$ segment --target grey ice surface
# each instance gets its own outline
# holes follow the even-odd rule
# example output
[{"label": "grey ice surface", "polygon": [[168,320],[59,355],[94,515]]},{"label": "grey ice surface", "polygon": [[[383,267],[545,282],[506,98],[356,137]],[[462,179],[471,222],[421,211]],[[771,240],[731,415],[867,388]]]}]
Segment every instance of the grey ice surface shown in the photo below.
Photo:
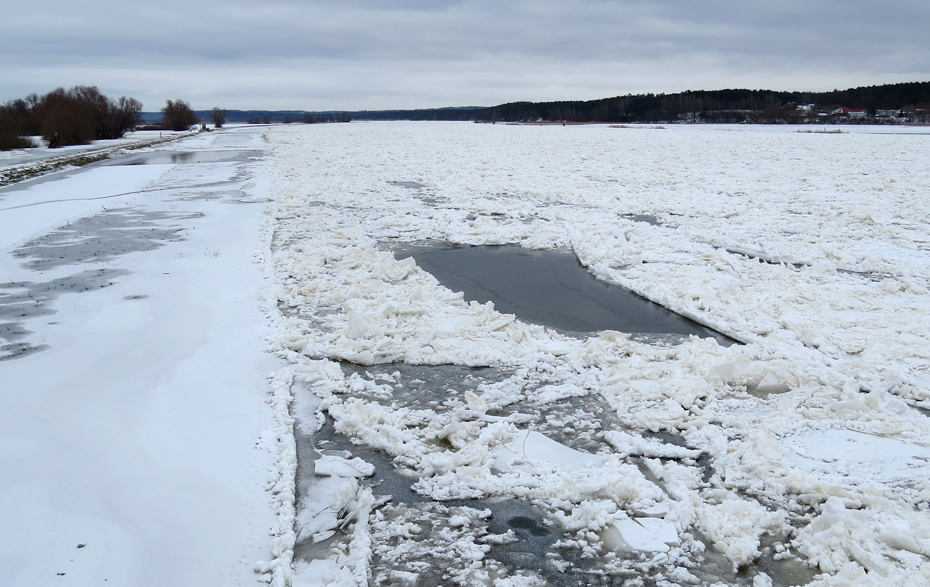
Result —
[{"label": "grey ice surface", "polygon": [[[153,250],[172,242],[183,240],[184,227],[173,223],[198,217],[121,207],[80,219],[27,242],[13,251],[13,256],[21,260],[22,267],[35,272],[39,279],[0,283],[0,361],[24,356],[48,348],[43,344],[36,344],[27,340],[32,333],[26,326],[27,320],[55,314],[54,301],[62,295],[92,291],[111,286],[121,277],[130,274],[128,270],[109,267],[99,267],[100,263],[109,263],[126,254]],[[66,276],[41,280],[45,272],[74,266],[79,271]],[[81,269],[92,263],[96,268]],[[136,300],[145,296],[129,296]]]}]

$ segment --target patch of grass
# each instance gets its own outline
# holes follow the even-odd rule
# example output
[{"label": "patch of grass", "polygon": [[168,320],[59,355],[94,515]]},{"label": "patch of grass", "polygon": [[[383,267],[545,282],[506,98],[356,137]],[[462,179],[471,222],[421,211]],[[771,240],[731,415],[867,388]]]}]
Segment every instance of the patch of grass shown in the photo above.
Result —
[{"label": "patch of grass", "polygon": [[66,164],[76,166],[82,166],[109,158],[109,152],[104,154],[96,154],[81,156],[77,156],[69,160]]},{"label": "patch of grass", "polygon": [[844,134],[844,131],[841,129],[837,129],[829,130],[825,129],[823,130],[799,130],[796,132],[807,134]]}]

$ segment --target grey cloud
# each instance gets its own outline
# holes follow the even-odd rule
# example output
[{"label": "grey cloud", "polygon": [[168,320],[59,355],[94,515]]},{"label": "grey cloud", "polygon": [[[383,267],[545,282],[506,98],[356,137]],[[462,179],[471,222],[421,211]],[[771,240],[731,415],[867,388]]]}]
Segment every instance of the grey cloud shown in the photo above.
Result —
[{"label": "grey cloud", "polygon": [[[330,107],[349,107],[383,97],[383,107],[447,105],[448,95],[476,96],[475,88],[489,86],[482,103],[497,103],[523,91],[522,99],[586,98],[613,87],[609,94],[643,90],[674,91],[687,81],[691,87],[735,87],[751,80],[760,87],[787,84],[779,89],[832,89],[822,86],[845,76],[850,86],[862,79],[905,81],[930,77],[930,47],[923,25],[930,20],[930,4],[897,0],[880,5],[861,0],[755,3],[715,0],[529,1],[325,0],[313,2],[177,1],[144,4],[121,2],[76,3],[53,0],[38,7],[12,7],[0,25],[0,73],[7,81],[0,89],[4,94],[29,81],[9,76],[20,69],[68,72],[93,70],[110,80],[118,70],[144,88],[164,81],[170,69],[217,82],[225,78],[230,98],[284,101],[288,85],[324,97]],[[196,83],[179,84],[179,89],[200,86]],[[254,101],[241,107],[264,107]],[[277,72],[281,79],[260,74]],[[292,94],[293,102],[308,96]]]}]

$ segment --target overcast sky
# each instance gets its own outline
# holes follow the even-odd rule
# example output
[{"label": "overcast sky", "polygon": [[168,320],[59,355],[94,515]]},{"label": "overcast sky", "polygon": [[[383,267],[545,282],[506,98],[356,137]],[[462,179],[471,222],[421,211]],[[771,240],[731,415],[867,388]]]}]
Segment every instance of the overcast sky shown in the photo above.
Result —
[{"label": "overcast sky", "polygon": [[96,85],[109,97],[130,96],[142,100],[147,111],[158,111],[167,99],[184,99],[197,110],[218,106],[231,109],[345,110],[490,105],[520,100],[591,99],[632,93],[734,88],[818,91],[905,81],[930,81],[930,2],[926,0],[775,0],[764,2],[748,0],[311,0],[151,0],[145,3],[128,0],[0,0],[0,102],[75,84]]}]

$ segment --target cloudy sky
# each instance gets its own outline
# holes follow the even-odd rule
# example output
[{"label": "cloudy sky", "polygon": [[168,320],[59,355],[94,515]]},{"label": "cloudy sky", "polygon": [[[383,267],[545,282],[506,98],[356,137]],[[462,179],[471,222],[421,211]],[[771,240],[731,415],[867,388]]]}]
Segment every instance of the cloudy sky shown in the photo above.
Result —
[{"label": "cloudy sky", "polygon": [[2,0],[0,23],[0,102],[75,84],[96,85],[109,97],[130,96],[143,101],[146,110],[159,110],[167,99],[186,99],[194,108],[340,110],[489,105],[521,100],[591,99],[631,93],[733,88],[817,91],[907,81],[930,81],[930,3],[925,0],[768,0],[365,0],[118,0]]}]

